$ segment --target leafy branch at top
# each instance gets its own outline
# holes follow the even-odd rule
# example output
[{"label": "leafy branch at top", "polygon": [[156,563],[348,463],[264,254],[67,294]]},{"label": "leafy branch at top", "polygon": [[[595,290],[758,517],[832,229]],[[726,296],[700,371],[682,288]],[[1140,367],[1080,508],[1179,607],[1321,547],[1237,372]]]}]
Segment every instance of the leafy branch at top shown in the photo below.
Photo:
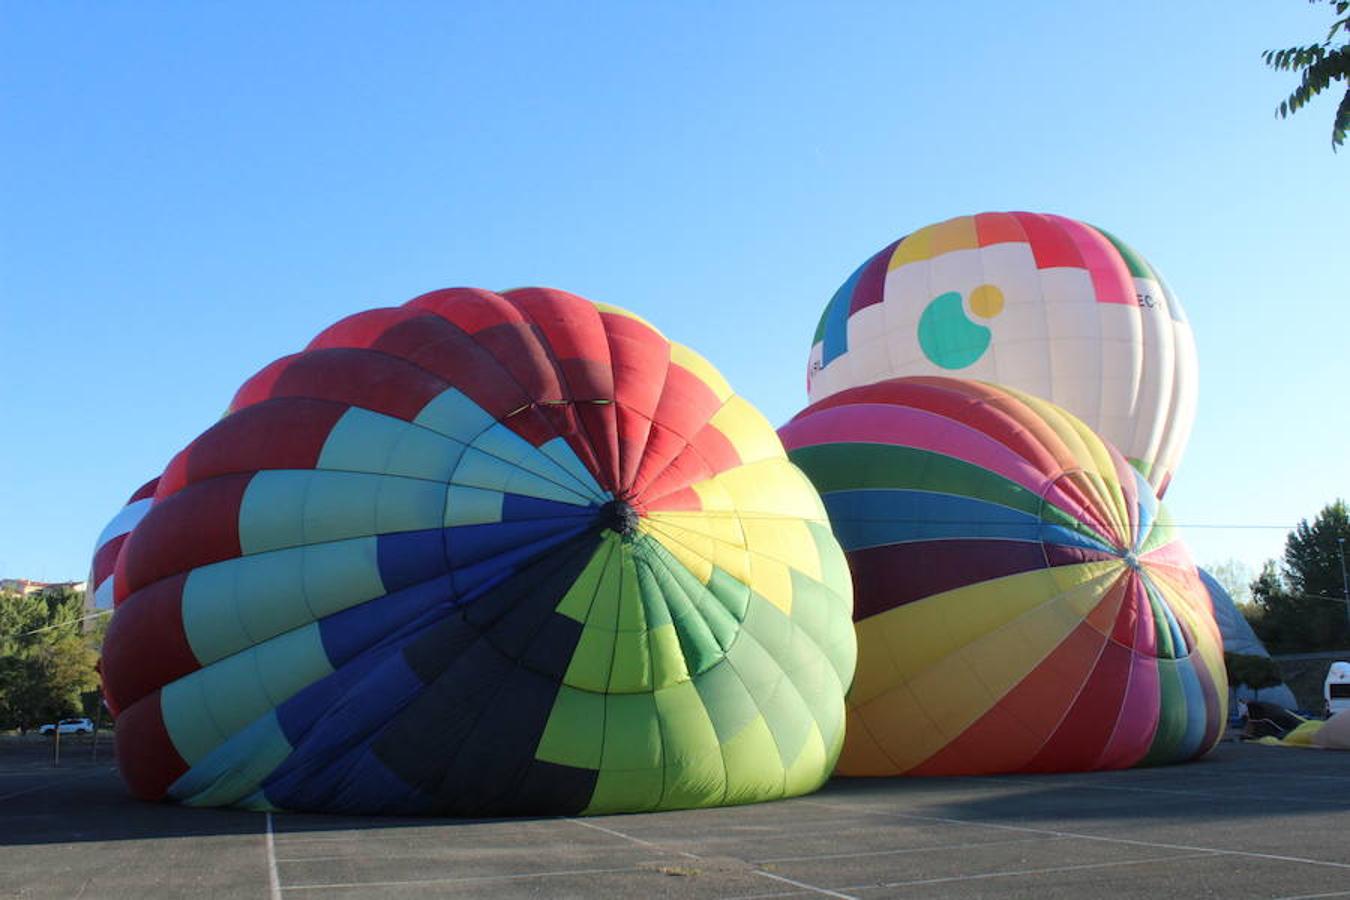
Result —
[{"label": "leafy branch at top", "polygon": [[[1300,109],[1314,97],[1338,81],[1350,82],[1350,0],[1328,0],[1332,5],[1337,18],[1330,27],[1325,40],[1320,43],[1263,52],[1263,60],[1271,68],[1284,71],[1302,70],[1301,82],[1289,96],[1277,106],[1276,116],[1286,118]],[[1338,105],[1333,123],[1332,138],[1333,151],[1343,145],[1350,125],[1350,85]],[[1340,46],[1332,46],[1339,31],[1347,38]],[[1308,0],[1315,4],[1323,0]]]}]

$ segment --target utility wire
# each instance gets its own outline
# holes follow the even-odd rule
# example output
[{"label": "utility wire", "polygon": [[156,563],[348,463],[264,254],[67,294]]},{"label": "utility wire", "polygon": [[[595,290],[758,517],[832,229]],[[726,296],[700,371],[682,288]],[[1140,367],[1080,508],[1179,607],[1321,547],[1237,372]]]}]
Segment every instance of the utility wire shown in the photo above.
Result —
[{"label": "utility wire", "polygon": [[101,610],[85,616],[65,622],[58,623],[50,625],[24,632],[17,633],[8,637],[14,638],[28,636],[56,629],[78,624],[85,621],[112,614],[113,610]]}]

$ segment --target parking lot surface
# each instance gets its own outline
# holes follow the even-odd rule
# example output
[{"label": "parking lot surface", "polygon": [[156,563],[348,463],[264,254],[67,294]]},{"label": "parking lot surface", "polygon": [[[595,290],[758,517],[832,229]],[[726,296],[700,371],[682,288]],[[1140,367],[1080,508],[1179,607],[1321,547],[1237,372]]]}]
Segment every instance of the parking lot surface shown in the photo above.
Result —
[{"label": "parking lot surface", "polygon": [[95,760],[87,739],[64,741],[61,766],[51,766],[50,745],[32,736],[0,744],[0,897],[151,898],[193,896],[271,898],[492,896],[497,897],[1066,897],[1150,897],[1295,898],[1350,897],[1350,754],[1224,743],[1204,761],[1181,766],[1088,774],[975,778],[835,780],[815,795],[776,803],[721,809],[622,816],[501,820],[385,819],[193,809],[139,803],[128,796],[105,754]]}]

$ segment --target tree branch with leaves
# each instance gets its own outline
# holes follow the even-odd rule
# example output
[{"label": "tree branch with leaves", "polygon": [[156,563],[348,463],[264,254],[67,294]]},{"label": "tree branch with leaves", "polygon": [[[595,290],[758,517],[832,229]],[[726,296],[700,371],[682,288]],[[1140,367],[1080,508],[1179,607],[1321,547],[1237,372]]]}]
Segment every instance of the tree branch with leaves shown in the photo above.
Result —
[{"label": "tree branch with leaves", "polygon": [[[1264,62],[1273,69],[1285,71],[1302,70],[1301,83],[1276,109],[1276,115],[1283,119],[1296,112],[1335,82],[1347,82],[1346,90],[1338,106],[1333,123],[1332,138],[1333,151],[1343,145],[1350,125],[1350,0],[1325,0],[1331,3],[1338,18],[1332,23],[1325,40],[1320,43],[1277,50],[1268,50],[1263,53]],[[1337,46],[1333,46],[1338,32],[1349,38]],[[1313,4],[1324,0],[1308,0]]]}]

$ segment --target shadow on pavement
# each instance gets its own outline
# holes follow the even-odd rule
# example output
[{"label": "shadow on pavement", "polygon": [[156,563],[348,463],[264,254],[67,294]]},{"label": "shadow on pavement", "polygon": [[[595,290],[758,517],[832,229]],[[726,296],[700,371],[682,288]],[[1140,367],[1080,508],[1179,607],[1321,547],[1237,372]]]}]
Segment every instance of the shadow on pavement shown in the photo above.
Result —
[{"label": "shadow on pavement", "polygon": [[[915,821],[945,818],[1015,825],[1051,821],[1232,821],[1272,814],[1324,814],[1350,810],[1350,754],[1223,743],[1209,758],[1185,765],[1113,772],[981,777],[869,779],[837,779],[807,800],[840,806],[858,814],[913,816]],[[91,761],[89,743],[66,742],[61,766],[53,767],[45,738],[0,738],[0,846],[116,841],[208,835],[258,835],[266,829],[265,818],[261,813],[223,809],[198,809],[137,801],[128,794],[109,758]],[[359,817],[285,813],[274,816],[276,831],[287,833],[398,829],[410,827],[463,827],[493,820]],[[792,800],[781,804],[785,821],[791,818]]]}]

